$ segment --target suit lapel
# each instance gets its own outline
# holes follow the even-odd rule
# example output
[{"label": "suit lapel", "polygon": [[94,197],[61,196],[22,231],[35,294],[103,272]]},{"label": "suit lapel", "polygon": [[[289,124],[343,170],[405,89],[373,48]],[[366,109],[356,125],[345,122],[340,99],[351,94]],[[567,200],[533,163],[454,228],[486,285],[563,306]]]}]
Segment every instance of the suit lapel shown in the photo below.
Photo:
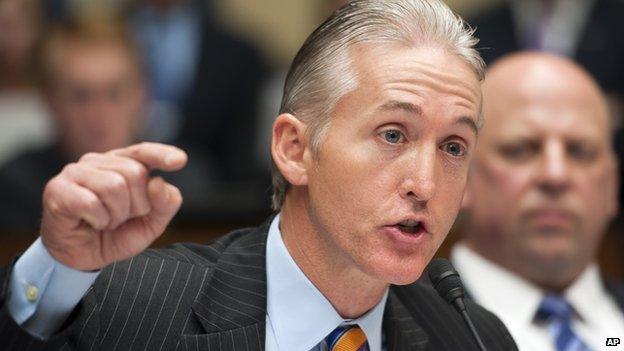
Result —
[{"label": "suit lapel", "polygon": [[430,344],[426,333],[417,323],[393,290],[394,287],[391,287],[387,301],[384,314],[383,327],[386,338],[387,351],[427,350]]},{"label": "suit lapel", "polygon": [[607,282],[606,281],[605,286],[607,290],[611,295],[614,299],[618,305],[622,313],[624,313],[624,284],[622,283]]},{"label": "suit lapel", "polygon": [[[183,335],[182,341],[186,350],[264,350],[265,344],[266,302],[266,271],[265,266],[266,242],[270,220],[266,224],[251,233],[240,236],[224,249],[214,268],[212,276],[192,306],[193,312],[203,327],[206,334],[194,335]],[[218,242],[212,246],[220,250]]]}]

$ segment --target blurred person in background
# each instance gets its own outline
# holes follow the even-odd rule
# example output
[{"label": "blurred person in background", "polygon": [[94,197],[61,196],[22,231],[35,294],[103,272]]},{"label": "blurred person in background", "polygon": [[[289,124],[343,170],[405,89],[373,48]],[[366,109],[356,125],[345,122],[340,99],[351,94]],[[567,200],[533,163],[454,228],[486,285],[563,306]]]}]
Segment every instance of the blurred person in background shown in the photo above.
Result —
[{"label": "blurred person in background", "polygon": [[0,0],[0,165],[29,147],[40,146],[50,141],[53,133],[48,118],[46,109],[34,86],[33,58],[34,48],[42,27],[42,15],[38,0]]},{"label": "blurred person in background", "polygon": [[502,56],[518,50],[530,50],[550,52],[572,58],[592,74],[606,93],[624,94],[624,68],[621,64],[624,60],[624,38],[621,34],[621,19],[624,14],[624,3],[620,0],[512,0],[507,1],[469,20],[470,24],[476,27],[476,34],[480,41],[480,51],[487,64]]},{"label": "blurred person in background", "polygon": [[[41,45],[39,63],[42,92],[50,108],[52,121],[57,130],[58,141],[49,146],[31,150],[13,159],[0,169],[0,227],[6,230],[30,230],[36,228],[41,212],[40,196],[46,182],[61,170],[65,164],[77,161],[81,155],[92,152],[100,152],[126,146],[139,140],[138,135],[144,121],[147,93],[139,52],[127,27],[120,21],[108,16],[84,16],[66,20],[51,27]],[[197,177],[202,179],[206,184],[210,183],[211,177],[204,167],[192,167],[181,174],[191,182],[193,172],[200,172]],[[192,181],[193,193],[189,194],[191,203],[208,186]]]},{"label": "blurred person in background", "polygon": [[[130,20],[146,60],[151,100],[147,130],[145,136],[148,140],[173,143],[180,145],[193,144],[218,165],[220,175],[223,181],[253,180],[262,174],[256,166],[253,141],[257,123],[258,96],[261,82],[265,78],[266,68],[258,50],[249,43],[228,33],[220,28],[213,17],[210,3],[191,0],[135,0],[129,10]],[[268,166],[264,173],[267,177],[265,187],[269,187]]]},{"label": "blurred person in background", "polygon": [[[476,35],[480,40],[480,51],[487,64],[504,55],[515,51],[527,49],[550,52],[570,57],[579,63],[596,79],[608,96],[615,127],[622,129],[622,113],[624,101],[624,38],[621,27],[621,21],[624,16],[624,1],[618,0],[508,0],[468,21],[477,28]],[[618,146],[618,157],[621,164],[624,159],[624,153],[620,152]],[[624,190],[620,194],[620,204],[624,204]]]},{"label": "blurred person in background", "polygon": [[501,59],[489,69],[483,87],[485,123],[476,149],[464,199],[464,208],[467,213],[463,240],[452,249],[452,258],[472,298],[501,317],[521,349],[529,351],[600,350],[607,338],[624,335],[624,291],[620,286],[606,286],[596,263],[597,250],[609,223],[617,212],[617,162],[612,148],[611,127],[605,97],[596,82],[587,72],[567,58],[541,53],[519,53]]}]

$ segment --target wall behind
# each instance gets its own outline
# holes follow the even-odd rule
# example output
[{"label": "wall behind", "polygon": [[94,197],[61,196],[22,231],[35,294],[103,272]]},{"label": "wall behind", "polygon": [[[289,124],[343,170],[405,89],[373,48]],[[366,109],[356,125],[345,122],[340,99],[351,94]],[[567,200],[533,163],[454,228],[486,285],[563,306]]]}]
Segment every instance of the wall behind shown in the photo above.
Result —
[{"label": "wall behind", "polygon": [[[306,37],[324,18],[338,1],[326,0],[215,0],[218,16],[224,25],[238,34],[259,44],[270,61],[277,66],[284,66],[288,64]],[[468,16],[502,0],[445,0],[447,4],[462,16]]]}]

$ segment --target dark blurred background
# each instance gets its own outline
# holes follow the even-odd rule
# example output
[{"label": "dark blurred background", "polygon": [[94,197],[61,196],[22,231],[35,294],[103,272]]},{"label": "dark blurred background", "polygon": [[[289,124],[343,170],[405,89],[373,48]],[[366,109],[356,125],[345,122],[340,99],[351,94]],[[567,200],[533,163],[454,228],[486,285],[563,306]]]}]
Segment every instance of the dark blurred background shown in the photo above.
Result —
[{"label": "dark blurred background", "polygon": [[[166,234],[154,245],[161,246],[180,241],[208,242],[234,228],[262,223],[270,211],[270,164],[269,149],[271,124],[278,111],[285,75],[290,61],[307,35],[335,8],[347,1],[321,0],[0,0],[0,262],[4,263],[28,246],[37,236],[42,191],[46,181],[85,152],[103,151],[141,141],[156,141],[179,145],[189,153],[190,163],[184,171],[166,177],[181,188],[185,203]],[[574,58],[594,75],[609,95],[614,128],[618,131],[615,141],[621,160],[624,146],[621,115],[624,92],[624,34],[619,23],[624,16],[624,0],[456,0],[445,2],[477,28],[481,51],[487,63],[509,52],[524,49],[549,51]],[[606,277],[624,279],[624,243],[622,215],[608,232],[599,258]],[[449,247],[461,234],[461,219],[438,254],[447,257]]]}]

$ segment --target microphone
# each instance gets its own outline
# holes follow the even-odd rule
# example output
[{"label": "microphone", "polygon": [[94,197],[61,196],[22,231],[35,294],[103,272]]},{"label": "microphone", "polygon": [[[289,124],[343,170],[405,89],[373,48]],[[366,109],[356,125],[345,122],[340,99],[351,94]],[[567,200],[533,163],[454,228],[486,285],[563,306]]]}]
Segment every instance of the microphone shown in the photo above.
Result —
[{"label": "microphone", "polygon": [[460,313],[471,332],[478,346],[481,351],[487,351],[466,309],[464,301],[465,293],[459,274],[448,260],[441,258],[433,259],[429,266],[428,273],[429,278],[438,294],[456,309]]}]

